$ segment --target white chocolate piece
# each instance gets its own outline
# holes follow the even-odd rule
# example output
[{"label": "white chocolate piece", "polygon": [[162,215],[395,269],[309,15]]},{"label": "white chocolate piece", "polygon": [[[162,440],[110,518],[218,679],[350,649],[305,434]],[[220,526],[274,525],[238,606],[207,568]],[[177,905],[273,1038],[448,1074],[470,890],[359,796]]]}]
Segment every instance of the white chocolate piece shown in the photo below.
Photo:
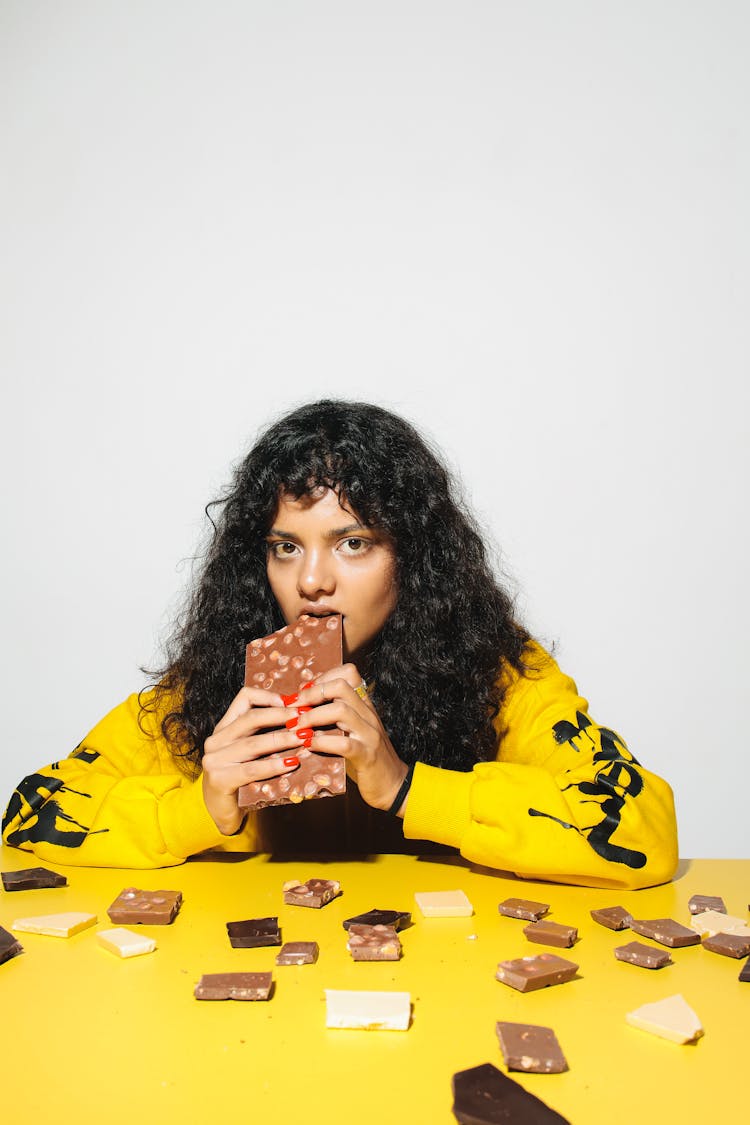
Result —
[{"label": "white chocolate piece", "polygon": [[632,1012],[626,1014],[626,1021],[633,1026],[679,1044],[683,1044],[694,1041],[704,1034],[699,1018],[679,993],[660,1001],[644,1005]]},{"label": "white chocolate piece", "polygon": [[719,933],[732,934],[743,936],[750,936],[750,928],[744,919],[716,911],[708,910],[693,916],[688,924],[703,937],[714,936]]},{"label": "white chocolate piece", "polygon": [[123,958],[131,957],[152,952],[158,947],[155,939],[135,933],[122,927],[118,927],[97,932],[97,940],[102,947]]},{"label": "white chocolate piece", "polygon": [[12,924],[12,929],[17,931],[48,936],[69,937],[97,923],[97,915],[80,912],[64,912],[55,914],[34,916],[15,920]]},{"label": "white chocolate piece", "polygon": [[325,989],[327,1011],[326,1026],[332,1028],[375,1030],[407,1030],[410,1022],[411,1008],[411,993],[390,991],[350,991]]},{"label": "white chocolate piece", "polygon": [[415,900],[424,917],[453,917],[470,916],[474,913],[472,903],[461,889],[451,891],[415,892]]}]

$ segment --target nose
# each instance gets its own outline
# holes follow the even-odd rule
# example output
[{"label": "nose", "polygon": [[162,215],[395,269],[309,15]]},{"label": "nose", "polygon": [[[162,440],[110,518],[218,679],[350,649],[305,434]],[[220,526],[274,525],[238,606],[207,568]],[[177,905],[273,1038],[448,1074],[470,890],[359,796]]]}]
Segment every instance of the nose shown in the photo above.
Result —
[{"label": "nose", "polygon": [[305,553],[298,577],[298,589],[301,596],[309,599],[332,594],[335,589],[335,577],[333,567],[327,552],[319,550],[314,550]]}]

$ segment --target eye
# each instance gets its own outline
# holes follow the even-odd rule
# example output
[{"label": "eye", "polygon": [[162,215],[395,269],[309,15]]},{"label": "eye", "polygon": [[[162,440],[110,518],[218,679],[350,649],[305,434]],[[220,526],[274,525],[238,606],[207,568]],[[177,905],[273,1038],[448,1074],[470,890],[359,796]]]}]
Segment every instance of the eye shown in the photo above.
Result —
[{"label": "eye", "polygon": [[371,544],[368,540],[360,537],[349,537],[340,543],[340,550],[347,555],[361,554],[365,552]]},{"label": "eye", "polygon": [[270,555],[277,559],[287,558],[293,556],[297,549],[296,544],[288,541],[276,541],[268,544],[268,550]]}]

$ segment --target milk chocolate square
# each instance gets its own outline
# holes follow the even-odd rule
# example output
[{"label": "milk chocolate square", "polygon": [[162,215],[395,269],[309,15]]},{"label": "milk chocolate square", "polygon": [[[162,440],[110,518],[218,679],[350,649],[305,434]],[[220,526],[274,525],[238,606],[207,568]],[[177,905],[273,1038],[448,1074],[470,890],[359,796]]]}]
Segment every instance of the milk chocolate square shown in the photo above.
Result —
[{"label": "milk chocolate square", "polygon": [[619,960],[642,967],[650,969],[657,969],[673,963],[669,953],[664,950],[638,942],[633,941],[625,945],[614,948],[614,955]]},{"label": "milk chocolate square", "polygon": [[664,918],[662,919],[631,919],[630,927],[634,932],[647,937],[671,948],[695,945],[700,943],[700,935],[693,930],[672,919]]},{"label": "milk chocolate square", "polygon": [[726,907],[724,901],[721,897],[695,894],[688,900],[688,908],[691,915],[699,914],[709,910],[721,913],[726,913]]},{"label": "milk chocolate square", "polygon": [[320,908],[329,903],[341,893],[340,883],[334,880],[312,878],[303,883],[294,880],[288,881],[283,885],[283,900],[284,904],[316,908]]},{"label": "milk chocolate square", "polygon": [[506,1065],[509,1069],[533,1073],[560,1073],[568,1070],[568,1065],[553,1029],[543,1026],[500,1021],[496,1025],[496,1032]]},{"label": "milk chocolate square", "polygon": [[202,1000],[236,1000],[245,1001],[268,1000],[271,992],[273,975],[269,972],[228,972],[225,973],[204,974],[194,989],[195,998]]},{"label": "milk chocolate square", "polygon": [[230,942],[233,948],[251,948],[281,945],[281,934],[278,922],[278,917],[269,917],[227,922],[226,926]]},{"label": "milk chocolate square", "polygon": [[536,956],[518,958],[499,963],[496,974],[496,979],[522,992],[528,992],[572,980],[578,970],[579,965],[552,954],[541,954]]},{"label": "milk chocolate square", "polygon": [[703,947],[708,951],[736,958],[746,957],[750,952],[750,937],[731,933],[719,933],[704,938],[702,942]]},{"label": "milk chocolate square", "polygon": [[401,943],[393,926],[385,925],[367,925],[352,923],[348,930],[347,949],[350,953],[354,961],[395,961],[400,959],[402,948]]},{"label": "milk chocolate square", "polygon": [[516,898],[508,898],[499,904],[498,909],[501,914],[505,916],[532,921],[537,921],[549,911],[549,904]]},{"label": "milk chocolate square", "polygon": [[121,925],[136,924],[167,925],[172,923],[179,912],[182,902],[181,891],[165,890],[150,891],[129,887],[122,890],[107,911],[110,920]]},{"label": "milk chocolate square", "polygon": [[[286,626],[268,636],[249,642],[246,651],[245,686],[255,686],[287,695],[293,694],[320,674],[342,664],[342,618],[338,614],[321,617],[303,615],[294,624]],[[341,795],[346,791],[345,760],[339,756],[318,754],[302,748],[299,753],[300,765],[294,771],[275,778],[246,784],[238,792],[238,803],[241,808],[260,809],[264,807],[300,803],[304,800]]]},{"label": "milk chocolate square", "polygon": [[529,924],[522,929],[528,940],[545,945],[571,948],[575,943],[578,936],[577,928],[543,919]]},{"label": "milk chocolate square", "polygon": [[67,886],[67,878],[64,876],[43,867],[36,867],[20,870],[0,873],[4,889],[9,892],[33,889],[46,889]]},{"label": "milk chocolate square", "polygon": [[629,927],[633,916],[621,906],[613,906],[608,908],[592,909],[590,912],[592,919],[601,925],[616,931],[624,929]]},{"label": "milk chocolate square", "polygon": [[456,1073],[453,1077],[452,1083],[454,1096],[453,1113],[460,1125],[495,1125],[516,1122],[526,1125],[571,1125],[566,1119],[491,1064],[487,1063]]},{"label": "milk chocolate square", "polygon": [[276,966],[282,966],[312,964],[317,961],[319,953],[318,943],[313,941],[285,942],[276,957]]},{"label": "milk chocolate square", "polygon": [[0,926],[0,964],[23,952],[23,948],[16,938],[6,930]]}]

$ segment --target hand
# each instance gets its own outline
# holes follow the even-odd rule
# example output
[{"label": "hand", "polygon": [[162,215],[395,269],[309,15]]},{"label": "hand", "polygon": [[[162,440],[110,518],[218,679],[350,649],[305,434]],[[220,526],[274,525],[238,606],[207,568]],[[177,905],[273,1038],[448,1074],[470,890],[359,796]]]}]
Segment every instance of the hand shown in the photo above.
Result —
[{"label": "hand", "polygon": [[[407,766],[398,756],[371,701],[360,697],[354,689],[362,682],[362,676],[353,664],[347,664],[323,674],[300,693],[300,701],[313,707],[303,718],[305,727],[298,733],[313,732],[304,744],[314,751],[341,755],[346,759],[347,773],[356,783],[363,798],[370,806],[383,810],[389,809],[407,773]],[[338,731],[319,731],[314,728],[336,725]],[[403,815],[404,804],[398,814]]]},{"label": "hand", "polygon": [[238,805],[237,790],[247,782],[260,781],[294,771],[300,763],[296,754],[301,744],[293,729],[286,728],[286,722],[298,722],[298,711],[292,707],[285,707],[281,695],[258,688],[243,687],[204,744],[202,783],[205,804],[213,820],[223,835],[231,835],[240,828],[245,815]]}]

